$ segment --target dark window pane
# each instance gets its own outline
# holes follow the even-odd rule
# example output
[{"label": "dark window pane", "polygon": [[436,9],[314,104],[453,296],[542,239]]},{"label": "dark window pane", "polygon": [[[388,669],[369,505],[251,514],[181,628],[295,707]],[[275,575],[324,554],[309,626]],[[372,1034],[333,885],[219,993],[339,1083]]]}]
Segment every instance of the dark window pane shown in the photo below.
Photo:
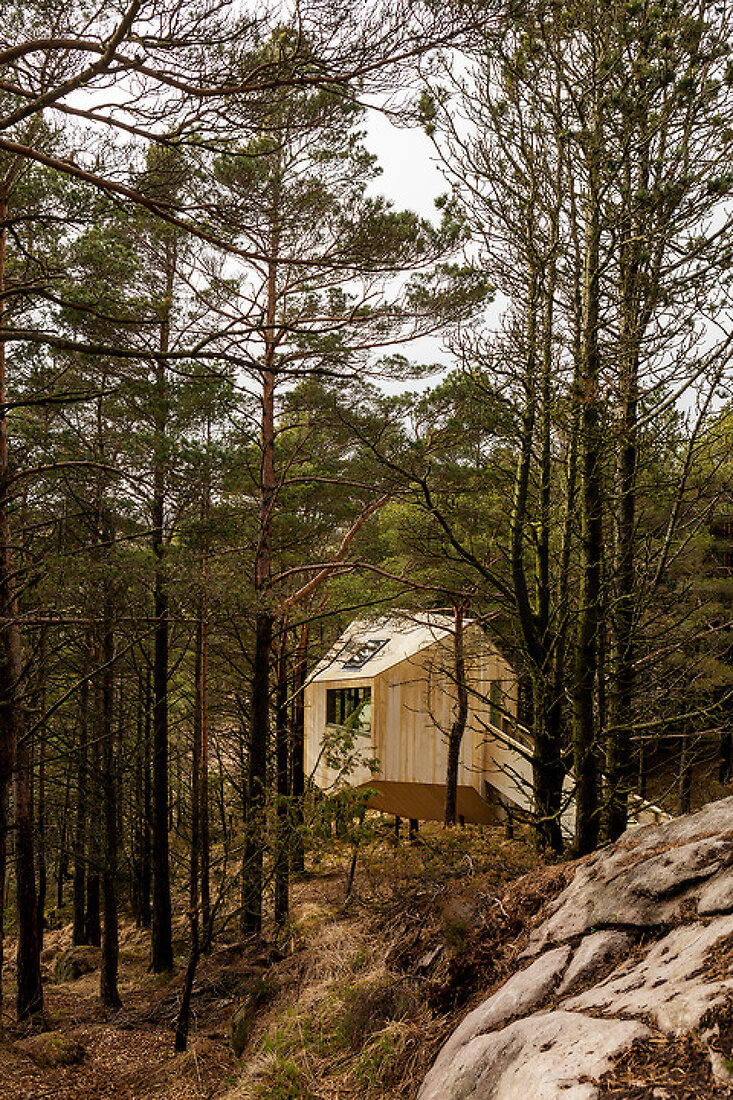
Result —
[{"label": "dark window pane", "polygon": [[326,698],[326,721],[327,725],[343,726],[352,725],[363,732],[371,730],[371,688],[367,686],[335,689],[327,689]]}]

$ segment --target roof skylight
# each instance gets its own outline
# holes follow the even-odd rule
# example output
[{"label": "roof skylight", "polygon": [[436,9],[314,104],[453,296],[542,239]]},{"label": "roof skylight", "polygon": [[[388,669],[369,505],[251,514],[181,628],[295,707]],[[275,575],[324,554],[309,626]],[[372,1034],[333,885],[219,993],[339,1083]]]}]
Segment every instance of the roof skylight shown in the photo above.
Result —
[{"label": "roof skylight", "polygon": [[363,643],[341,666],[345,669],[360,669],[385,646],[389,640],[388,638],[373,638]]}]

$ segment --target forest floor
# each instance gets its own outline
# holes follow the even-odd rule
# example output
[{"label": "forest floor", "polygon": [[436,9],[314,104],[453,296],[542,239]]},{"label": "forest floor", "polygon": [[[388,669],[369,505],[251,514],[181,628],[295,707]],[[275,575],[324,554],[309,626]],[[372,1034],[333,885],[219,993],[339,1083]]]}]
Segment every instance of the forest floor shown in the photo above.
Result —
[{"label": "forest floor", "polygon": [[[525,924],[564,883],[563,866],[542,868],[524,839],[506,840],[501,829],[424,829],[415,844],[394,843],[385,820],[360,852],[354,888],[345,906],[346,877],[352,848],[333,841],[316,866],[292,887],[292,921],[285,938],[238,941],[227,935],[200,964],[194,988],[193,1015],[188,1052],[174,1054],[173,1033],[186,961],[182,924],[174,973],[157,978],[148,971],[149,934],[123,921],[120,948],[120,1011],[105,1010],[98,1001],[99,969],[72,980],[54,981],[56,962],[70,946],[70,926],[47,932],[44,939],[45,1029],[41,1040],[7,1015],[13,1002],[12,936],[7,939],[5,1032],[0,1044],[0,1095],[3,1100],[189,1100],[346,1100],[353,1097],[387,1100],[411,1097],[457,1017],[507,973],[525,940]],[[239,1007],[241,1054],[237,1059],[230,1046],[230,1019]],[[77,1064],[45,1064],[57,1049],[70,1050]]]}]

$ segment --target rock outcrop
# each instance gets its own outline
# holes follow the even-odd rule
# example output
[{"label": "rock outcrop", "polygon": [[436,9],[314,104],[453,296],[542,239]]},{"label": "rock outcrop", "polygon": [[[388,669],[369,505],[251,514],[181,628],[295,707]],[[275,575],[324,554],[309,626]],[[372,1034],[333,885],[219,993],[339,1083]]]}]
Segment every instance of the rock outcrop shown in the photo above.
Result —
[{"label": "rock outcrop", "polygon": [[[527,964],[464,1019],[439,1054],[420,1091],[418,1100],[594,1100],[601,1095],[622,1096],[600,1080],[635,1042],[647,1049],[692,1038],[700,1056],[700,1096],[733,1096],[733,1025],[733,797],[708,805],[698,813],[662,825],[628,830],[615,845],[578,862],[571,884],[552,903],[532,933],[521,960]],[[656,1097],[657,1089],[632,1094]]]},{"label": "rock outcrop", "polygon": [[74,1065],[82,1061],[85,1055],[85,1048],[75,1039],[58,1031],[50,1031],[37,1034],[15,1042],[14,1048],[21,1053],[26,1055],[38,1066],[43,1068],[70,1065]]},{"label": "rock outcrop", "polygon": [[101,964],[101,948],[90,945],[78,945],[65,950],[57,957],[54,969],[54,981],[59,982],[68,982],[77,980],[78,978],[99,968]]}]

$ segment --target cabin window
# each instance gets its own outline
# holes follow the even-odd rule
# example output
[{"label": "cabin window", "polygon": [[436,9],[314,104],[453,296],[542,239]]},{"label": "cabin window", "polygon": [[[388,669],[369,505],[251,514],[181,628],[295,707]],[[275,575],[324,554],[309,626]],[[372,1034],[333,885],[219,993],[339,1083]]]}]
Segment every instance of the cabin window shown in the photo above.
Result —
[{"label": "cabin window", "polygon": [[326,721],[328,725],[346,727],[368,734],[371,730],[371,688],[367,686],[335,689],[327,689],[326,696]]}]

